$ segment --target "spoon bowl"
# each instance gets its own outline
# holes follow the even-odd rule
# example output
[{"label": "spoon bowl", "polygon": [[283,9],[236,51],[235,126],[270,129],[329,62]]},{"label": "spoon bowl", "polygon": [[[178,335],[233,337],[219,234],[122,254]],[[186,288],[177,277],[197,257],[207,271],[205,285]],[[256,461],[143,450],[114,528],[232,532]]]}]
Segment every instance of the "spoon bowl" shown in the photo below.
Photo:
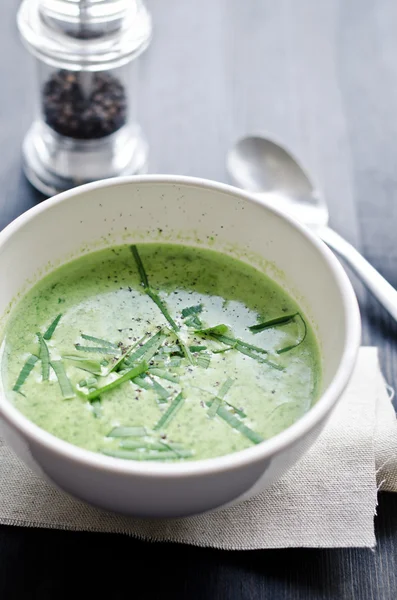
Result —
[{"label": "spoon bowl", "polygon": [[246,190],[264,197],[311,228],[317,228],[326,226],[329,218],[327,206],[321,193],[311,180],[303,167],[295,157],[281,145],[268,139],[257,136],[251,136],[240,139],[228,154],[227,166],[234,183]]},{"label": "spoon bowl", "polygon": [[269,201],[310,228],[351,267],[367,287],[397,321],[397,291],[368,262],[357,250],[337,233],[328,227],[328,211],[325,199],[301,164],[286,148],[272,140],[258,136],[249,136],[240,139],[230,151],[227,158],[227,167],[231,177],[237,185]]}]

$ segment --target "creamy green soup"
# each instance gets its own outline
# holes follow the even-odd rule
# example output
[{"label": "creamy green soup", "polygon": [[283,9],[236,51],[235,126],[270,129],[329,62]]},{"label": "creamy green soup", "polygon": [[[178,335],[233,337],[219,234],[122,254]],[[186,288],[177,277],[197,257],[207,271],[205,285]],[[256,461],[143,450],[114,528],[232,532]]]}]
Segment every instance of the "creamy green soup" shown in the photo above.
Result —
[{"label": "creamy green soup", "polygon": [[320,359],[315,337],[301,309],[281,288],[260,272],[244,263],[214,251],[169,244],[144,244],[137,246],[120,246],[86,255],[57,269],[36,284],[14,309],[3,343],[2,376],[7,396],[24,415],[43,429],[64,440],[88,450],[126,459],[172,461],[203,459],[227,454],[248,448],[281,432],[308,411],[316,399],[320,376]]}]

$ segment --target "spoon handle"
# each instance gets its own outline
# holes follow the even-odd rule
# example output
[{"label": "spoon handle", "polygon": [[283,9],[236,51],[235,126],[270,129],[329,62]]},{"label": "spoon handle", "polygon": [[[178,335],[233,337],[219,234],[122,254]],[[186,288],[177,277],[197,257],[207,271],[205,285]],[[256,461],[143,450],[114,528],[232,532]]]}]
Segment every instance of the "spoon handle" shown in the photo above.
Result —
[{"label": "spoon handle", "polygon": [[397,321],[397,292],[375,268],[348,242],[337,233],[328,227],[323,227],[318,233],[322,240],[340,256],[341,256],[378,300],[387,310],[393,318]]}]

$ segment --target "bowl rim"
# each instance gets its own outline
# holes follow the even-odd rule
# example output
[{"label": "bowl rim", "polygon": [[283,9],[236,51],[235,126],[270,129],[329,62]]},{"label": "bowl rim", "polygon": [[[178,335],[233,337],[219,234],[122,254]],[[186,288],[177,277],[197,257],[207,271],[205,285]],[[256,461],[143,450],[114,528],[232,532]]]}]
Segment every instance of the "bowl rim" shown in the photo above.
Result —
[{"label": "bowl rim", "polygon": [[4,392],[0,396],[0,416],[4,419],[30,442],[38,445],[54,454],[93,469],[127,476],[132,475],[148,478],[176,478],[215,474],[240,468],[258,463],[271,458],[304,437],[327,417],[341,396],[349,381],[354,368],[361,340],[361,320],[357,301],[352,285],[339,261],[327,246],[309,229],[271,204],[263,198],[230,185],[207,179],[188,176],[156,174],[129,176],[101,180],[79,186],[56,195],[29,209],[14,220],[0,232],[0,249],[19,230],[41,213],[76,196],[99,189],[134,184],[171,184],[202,188],[234,196],[262,207],[285,220],[302,234],[322,257],[329,269],[340,292],[346,320],[346,340],[337,371],[331,382],[313,407],[302,417],[292,425],[275,436],[247,449],[217,457],[179,463],[145,463],[110,457],[84,449],[62,440],[37,426],[26,417],[6,398]]}]

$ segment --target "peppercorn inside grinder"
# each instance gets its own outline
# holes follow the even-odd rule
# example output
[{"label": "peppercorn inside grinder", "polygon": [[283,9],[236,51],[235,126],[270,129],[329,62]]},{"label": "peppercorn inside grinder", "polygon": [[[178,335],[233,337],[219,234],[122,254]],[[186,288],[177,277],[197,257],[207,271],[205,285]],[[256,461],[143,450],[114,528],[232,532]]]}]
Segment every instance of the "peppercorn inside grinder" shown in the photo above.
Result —
[{"label": "peppercorn inside grinder", "polygon": [[147,47],[151,38],[151,21],[149,13],[141,0],[23,0],[18,13],[18,25],[22,40],[36,59],[37,70],[36,113],[34,121],[23,141],[23,165],[26,176],[34,186],[46,195],[51,195],[90,181],[123,175],[142,173],[147,170],[148,145],[136,120],[138,57]]}]

